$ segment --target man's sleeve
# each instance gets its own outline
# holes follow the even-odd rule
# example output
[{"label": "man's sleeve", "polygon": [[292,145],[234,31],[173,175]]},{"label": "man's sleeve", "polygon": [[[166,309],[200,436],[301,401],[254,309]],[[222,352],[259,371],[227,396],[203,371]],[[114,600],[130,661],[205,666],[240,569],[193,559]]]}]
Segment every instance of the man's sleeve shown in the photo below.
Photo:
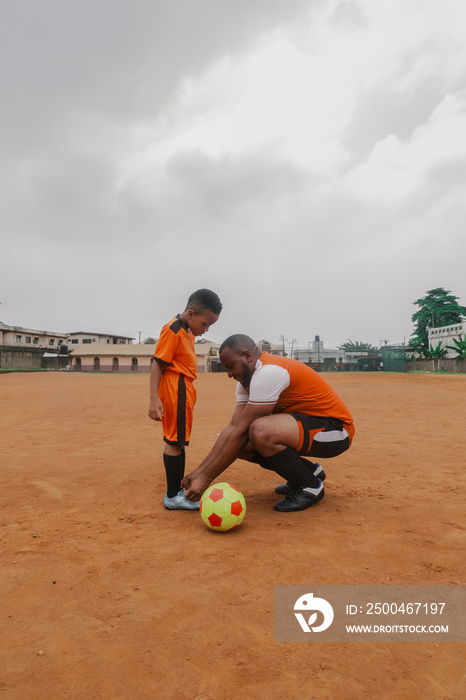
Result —
[{"label": "man's sleeve", "polygon": [[290,384],[290,377],[287,370],[277,365],[264,365],[258,371],[257,369],[251,380],[249,396],[249,402],[252,404],[276,404],[280,395]]},{"label": "man's sleeve", "polygon": [[239,404],[247,404],[247,403],[249,399],[249,395],[248,393],[239,382],[237,382],[236,389],[236,403]]}]

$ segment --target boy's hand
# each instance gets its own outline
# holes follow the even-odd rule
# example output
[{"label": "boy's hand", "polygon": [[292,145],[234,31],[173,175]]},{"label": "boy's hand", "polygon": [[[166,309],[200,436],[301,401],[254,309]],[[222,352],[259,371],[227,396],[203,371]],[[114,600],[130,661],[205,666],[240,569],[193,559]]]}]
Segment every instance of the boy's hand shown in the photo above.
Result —
[{"label": "boy's hand", "polygon": [[208,477],[205,476],[201,473],[197,473],[194,471],[184,477],[181,483],[181,487],[185,490],[185,497],[190,500],[195,501],[199,500],[202,495],[209,485],[210,481]]},{"label": "boy's hand", "polygon": [[153,420],[158,421],[162,421],[163,411],[163,407],[162,403],[159,399],[151,400],[149,408],[149,417]]}]

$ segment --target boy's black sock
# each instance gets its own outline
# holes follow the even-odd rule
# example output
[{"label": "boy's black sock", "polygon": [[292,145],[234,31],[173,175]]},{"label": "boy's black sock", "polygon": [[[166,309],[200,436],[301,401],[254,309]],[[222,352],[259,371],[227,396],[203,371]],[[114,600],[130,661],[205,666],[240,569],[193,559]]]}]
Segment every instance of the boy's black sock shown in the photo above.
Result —
[{"label": "boy's black sock", "polygon": [[293,486],[300,487],[308,487],[317,488],[320,482],[318,478],[314,476],[311,463],[306,463],[310,466],[306,465],[298,453],[292,448],[286,446],[285,450],[279,452],[269,457],[261,459],[268,463],[269,467],[277,473]]},{"label": "boy's black sock", "polygon": [[182,448],[181,451],[182,464],[182,468],[181,479],[183,479],[185,474],[185,467],[186,457],[186,453],[184,448]]},{"label": "boy's black sock", "polygon": [[177,495],[181,487],[181,481],[183,477],[183,459],[181,454],[177,456],[169,455],[164,453],[163,457],[166,475],[167,487],[167,494],[168,498],[172,498]]}]

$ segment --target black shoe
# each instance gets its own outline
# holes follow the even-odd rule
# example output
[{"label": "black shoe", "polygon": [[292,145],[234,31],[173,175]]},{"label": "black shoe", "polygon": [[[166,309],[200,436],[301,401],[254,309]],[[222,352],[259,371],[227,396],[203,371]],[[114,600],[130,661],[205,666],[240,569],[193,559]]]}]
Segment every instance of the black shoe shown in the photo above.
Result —
[{"label": "black shoe", "polygon": [[324,498],[325,493],[323,484],[320,481],[320,486],[315,489],[308,487],[293,488],[285,497],[285,498],[274,505],[274,509],[281,512],[300,511],[308,508],[316,504]]},{"label": "black shoe", "polygon": [[[292,486],[288,483],[290,482],[286,482],[280,485],[275,488],[275,493],[282,495],[286,495],[292,490]],[[315,463],[314,467],[313,474],[323,482],[326,478],[326,474],[325,472],[319,463]]]}]

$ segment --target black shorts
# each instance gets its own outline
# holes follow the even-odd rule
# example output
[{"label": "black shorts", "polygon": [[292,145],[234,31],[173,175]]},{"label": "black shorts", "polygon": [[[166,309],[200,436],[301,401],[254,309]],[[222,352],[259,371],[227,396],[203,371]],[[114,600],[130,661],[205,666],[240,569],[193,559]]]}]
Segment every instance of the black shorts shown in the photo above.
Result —
[{"label": "black shorts", "polygon": [[299,446],[297,450],[300,455],[307,455],[312,457],[327,458],[335,457],[344,452],[350,447],[350,438],[341,420],[325,417],[317,417],[295,413],[290,413],[297,421],[300,433],[300,439]]}]

